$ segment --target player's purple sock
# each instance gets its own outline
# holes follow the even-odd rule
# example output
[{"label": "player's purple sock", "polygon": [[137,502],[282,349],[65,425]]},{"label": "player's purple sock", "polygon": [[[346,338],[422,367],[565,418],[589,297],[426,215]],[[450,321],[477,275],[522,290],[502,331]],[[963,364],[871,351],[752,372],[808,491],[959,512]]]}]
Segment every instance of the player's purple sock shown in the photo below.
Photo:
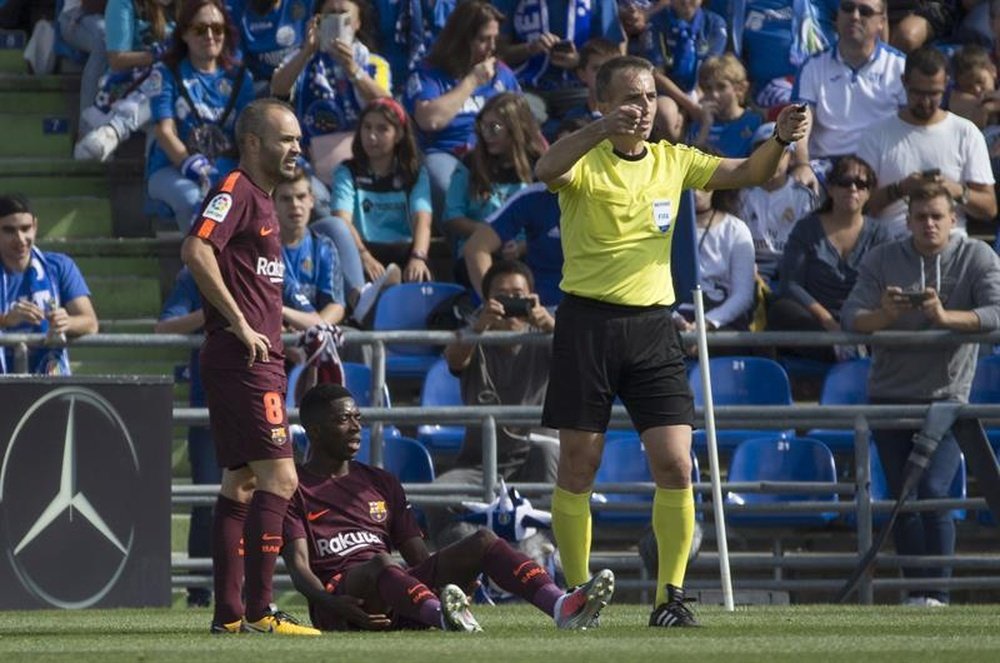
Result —
[{"label": "player's purple sock", "polygon": [[248,621],[253,622],[259,620],[269,613],[269,606],[272,600],[272,584],[274,567],[282,546],[283,524],[289,501],[275,494],[261,490],[256,490],[250,503],[244,531],[246,576],[246,616]]},{"label": "player's purple sock", "polygon": [[214,621],[219,624],[226,624],[240,620],[243,616],[242,589],[244,570],[243,533],[249,505],[219,495],[214,509],[212,547],[215,598]]},{"label": "player's purple sock", "polygon": [[406,573],[402,568],[393,565],[385,567],[375,581],[379,595],[386,604],[406,618],[434,627],[440,626],[441,605],[439,600],[427,586]]},{"label": "player's purple sock", "polygon": [[488,548],[483,557],[483,571],[503,589],[529,601],[549,616],[553,615],[556,600],[564,593],[553,581],[547,572],[533,560],[515,549],[503,539],[498,539]]}]

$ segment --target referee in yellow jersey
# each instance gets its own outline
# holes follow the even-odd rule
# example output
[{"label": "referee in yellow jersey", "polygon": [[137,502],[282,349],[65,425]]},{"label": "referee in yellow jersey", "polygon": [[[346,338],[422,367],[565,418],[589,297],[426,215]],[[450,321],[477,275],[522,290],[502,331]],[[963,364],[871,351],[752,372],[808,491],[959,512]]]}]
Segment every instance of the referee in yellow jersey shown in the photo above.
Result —
[{"label": "referee in yellow jersey", "polygon": [[716,158],[687,146],[647,142],[657,106],[652,64],[644,59],[627,56],[609,60],[597,74],[598,105],[604,117],[555,142],[536,164],[536,176],[560,197],[562,246],[565,258],[561,288],[566,294],[556,314],[553,359],[542,424],[560,430],[560,454],[557,483],[552,500],[553,527],[568,583],[575,585],[588,581],[591,534],[590,494],[601,459],[612,403],[619,396],[642,440],[656,485],[652,522],[658,546],[658,591],[649,626],[695,626],[699,624],[683,602],[683,581],[695,523],[690,459],[693,401],[669,307],[674,301],[669,259],[679,197],[683,189],[724,189],[760,185],[772,175],[785,148],[805,135],[810,119],[800,107],[786,107],[779,115],[774,136],[745,159]]}]

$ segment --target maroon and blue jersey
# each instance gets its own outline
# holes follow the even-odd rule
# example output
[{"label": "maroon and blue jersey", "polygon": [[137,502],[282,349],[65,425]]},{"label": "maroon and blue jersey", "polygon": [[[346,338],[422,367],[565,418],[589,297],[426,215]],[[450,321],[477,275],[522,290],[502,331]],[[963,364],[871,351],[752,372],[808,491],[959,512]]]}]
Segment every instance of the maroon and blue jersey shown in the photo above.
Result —
[{"label": "maroon and blue jersey", "polygon": [[325,584],[351,567],[369,560],[380,553],[391,553],[405,542],[422,534],[399,481],[387,471],[361,463],[352,461],[347,475],[341,477],[317,476],[298,466],[299,485],[287,511],[284,527],[284,542],[305,537],[307,541],[310,569]]}]

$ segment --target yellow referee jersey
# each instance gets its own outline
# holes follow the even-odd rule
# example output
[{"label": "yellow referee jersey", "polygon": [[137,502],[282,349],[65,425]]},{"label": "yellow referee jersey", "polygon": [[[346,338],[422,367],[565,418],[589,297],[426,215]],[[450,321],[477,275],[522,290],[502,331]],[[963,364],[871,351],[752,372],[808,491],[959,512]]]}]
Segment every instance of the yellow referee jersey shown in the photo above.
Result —
[{"label": "yellow referee jersey", "polygon": [[561,211],[560,228],[564,257],[563,276],[560,286],[564,292],[611,303],[636,306],[669,305],[674,301],[670,264],[671,245],[681,190],[689,188],[703,188],[713,175],[721,160],[691,147],[664,142],[647,144],[645,155],[635,159],[615,154],[611,142],[604,140],[573,165],[570,182],[552,190],[558,194]]}]

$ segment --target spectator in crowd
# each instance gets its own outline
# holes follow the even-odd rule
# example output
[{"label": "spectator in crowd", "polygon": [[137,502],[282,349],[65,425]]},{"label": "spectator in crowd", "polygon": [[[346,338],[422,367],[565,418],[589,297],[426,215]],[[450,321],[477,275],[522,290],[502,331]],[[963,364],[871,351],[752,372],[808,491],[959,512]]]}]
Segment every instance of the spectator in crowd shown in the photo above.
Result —
[{"label": "spectator in crowd", "polygon": [[[761,186],[748,188],[739,192],[736,215],[747,223],[754,241],[755,257],[758,273],[769,284],[777,280],[781,259],[787,239],[795,223],[817,207],[818,199],[814,192],[787,174],[792,150],[786,150],[773,176]],[[760,126],[754,134],[752,143],[755,147],[772,136],[774,131],[774,123],[767,123]]]},{"label": "spectator in crowd", "polygon": [[[283,279],[306,298],[314,312],[325,324],[339,324],[345,317],[345,304],[342,273],[338,252],[330,239],[311,230],[308,226],[313,206],[313,197],[308,176],[302,168],[297,168],[290,179],[275,186],[273,198],[281,236],[285,270]],[[297,310],[285,311],[286,323],[296,319],[295,328],[305,329],[315,322],[311,315],[307,316]]]},{"label": "spectator in crowd", "polygon": [[455,241],[456,256],[455,273],[456,281],[464,285],[469,285],[468,275],[461,257],[465,242],[488,216],[500,208],[509,196],[531,183],[534,179],[534,164],[547,146],[537,123],[525,98],[517,93],[503,93],[488,100],[479,114],[476,124],[476,145],[454,172],[448,191],[444,215],[445,228]]},{"label": "spectator in crowd", "polygon": [[[518,345],[487,345],[455,341],[445,348],[444,355],[450,371],[460,379],[463,403],[467,405],[542,405],[547,387],[552,350],[549,343],[526,343]],[[483,278],[484,302],[470,328],[472,332],[501,331],[526,332],[530,331],[551,332],[554,328],[554,319],[535,294],[533,274],[522,262],[502,260],[493,264]],[[558,459],[558,443],[555,431],[545,429],[537,433],[527,428],[504,425],[497,427],[497,469],[506,481],[549,482],[555,481]],[[483,478],[481,428],[469,425],[454,467],[437,478],[439,482],[482,484]],[[430,537],[441,547],[469,532],[453,520],[457,512],[452,509],[431,509],[427,511]]]},{"label": "spectator in crowd", "polygon": [[[752,317],[755,289],[755,272],[753,239],[747,226],[738,218],[722,210],[716,199],[726,192],[711,192],[698,189],[694,191],[698,256],[698,279],[704,293],[706,326],[709,331],[748,331]],[[679,331],[694,331],[694,309],[692,304],[681,304],[675,320]]]},{"label": "spectator in crowd", "polygon": [[170,0],[108,0],[105,16],[107,56],[110,69],[100,81],[100,91],[83,112],[81,124],[93,127],[89,132],[85,133],[74,147],[74,158],[81,160],[107,161],[119,146],[137,131],[148,129],[151,119],[150,97],[159,91],[159,76],[152,76],[154,66],[167,50],[174,27],[174,19],[178,4]]},{"label": "spectator in crowd", "polygon": [[420,131],[421,146],[426,155],[426,165],[429,176],[435,218],[439,219],[443,211],[448,185],[461,157],[475,145],[475,118],[489,98],[506,91],[521,91],[511,68],[496,58],[496,40],[505,17],[497,8],[481,0],[469,0],[458,5],[451,15],[428,56],[411,76],[407,85],[405,102]]},{"label": "spectator in crowd", "polygon": [[892,46],[907,54],[934,41],[946,38],[952,35],[959,17],[959,0],[886,0],[889,11],[888,21],[892,24],[890,42]]},{"label": "spectator in crowd", "polygon": [[152,98],[151,107],[156,141],[147,162],[149,196],[166,203],[171,209],[181,230],[186,231],[204,195],[213,184],[236,166],[236,146],[233,129],[237,115],[255,97],[250,72],[234,63],[236,33],[220,0],[188,0],[182,4],[171,47],[153,75],[158,76],[159,92]]},{"label": "spectator in crowd", "polygon": [[957,230],[964,233],[967,216],[991,220],[997,213],[997,203],[993,186],[994,180],[985,139],[975,124],[939,107],[948,87],[947,58],[933,47],[926,47],[908,55],[904,77],[907,103],[897,114],[875,125],[863,138],[857,154],[872,165],[882,187],[872,193],[870,203],[871,213],[888,226],[891,236],[899,238],[907,233],[905,198],[928,181],[939,183],[949,192],[957,203]]},{"label": "spectator in crowd", "polygon": [[398,98],[404,93],[404,87],[412,72],[429,52],[446,24],[447,20],[457,3],[437,0],[373,0],[374,12],[377,17],[377,34],[381,36],[379,51],[387,59],[392,73],[393,95]]},{"label": "spectator in crowd", "polygon": [[[202,332],[204,321],[200,294],[191,272],[185,267],[178,273],[173,289],[169,295],[154,329],[155,333],[194,334]],[[192,484],[198,485],[218,485],[221,479],[221,470],[216,462],[214,447],[209,426],[188,426],[187,441]],[[211,537],[212,506],[192,506],[187,545],[188,556],[192,558],[212,559]],[[206,408],[206,403],[199,362],[200,348],[191,348],[187,371],[189,382],[189,406],[197,408]],[[189,607],[208,607],[211,602],[211,589],[204,587],[187,587],[187,603]]]},{"label": "spectator in crowd", "polygon": [[[841,331],[841,309],[856,281],[859,267],[867,254],[875,247],[889,240],[889,233],[885,226],[864,214],[865,207],[877,182],[874,171],[867,163],[852,155],[838,160],[831,170],[827,183],[829,197],[822,208],[797,222],[789,236],[783,252],[777,297],[767,310],[767,329],[781,331]],[[843,351],[832,347],[817,348],[796,348],[793,353],[829,362],[836,360]]]},{"label": "spectator in crowd", "polygon": [[[546,189],[545,185],[536,183],[525,188],[513,196],[483,224],[479,225],[466,244],[463,252],[470,283],[480,298],[484,299],[483,278],[493,264],[493,254],[499,254],[507,261],[523,254],[524,261],[534,276],[533,291],[537,292],[541,305],[549,307],[558,306],[563,294],[559,287],[562,276],[563,256],[559,224],[560,212],[557,196]],[[524,234],[524,251],[520,249],[518,237]]]},{"label": "spectator in crowd", "polygon": [[725,0],[710,0],[709,7],[729,20],[732,49],[748,68],[752,98],[755,104],[769,119],[792,99],[793,82],[802,64],[807,58],[828,48],[836,36],[834,23],[838,14],[839,0],[742,0],[738,3]]},{"label": "spectator in crowd", "polygon": [[997,66],[991,59],[989,51],[983,47],[975,45],[966,45],[954,55],[951,62],[954,81],[954,86],[950,92],[948,101],[949,109],[954,113],[972,122],[981,130],[990,125],[996,125],[1000,111],[1000,93],[997,89]]},{"label": "spectator in crowd", "polygon": [[601,117],[597,106],[596,87],[596,74],[601,65],[608,60],[620,54],[620,46],[607,39],[597,37],[589,40],[582,46],[579,52],[579,65],[576,70],[576,74],[587,90],[587,97],[567,109],[561,119],[550,118],[546,120],[543,126],[543,132],[546,138],[554,141],[567,123],[583,120],[588,121]]},{"label": "spectator in crowd", "polygon": [[859,139],[877,121],[891,116],[907,101],[901,80],[906,56],[880,41],[885,22],[885,0],[841,0],[836,21],[838,40],[834,46],[810,58],[802,66],[793,89],[793,100],[806,106],[813,117],[810,134],[797,143],[793,158],[792,176],[818,192],[819,184],[810,159],[829,159],[856,152]]},{"label": "spectator in crowd", "polygon": [[399,282],[400,274],[398,264],[404,265],[402,276],[405,281],[427,281],[433,279],[427,263],[430,244],[432,208],[427,170],[421,163],[412,125],[403,107],[393,99],[387,97],[374,100],[362,112],[352,145],[353,157],[339,166],[335,172],[331,202],[332,218],[319,220],[312,225],[333,240],[341,256],[350,255],[351,245],[360,256],[360,265],[350,262],[344,265],[347,291],[363,288],[366,275],[380,286],[389,281]]},{"label": "spectator in crowd", "polygon": [[[287,58],[275,72],[271,82],[271,93],[280,98],[291,98],[303,128],[304,144],[314,171],[324,185],[329,186],[337,166],[351,155],[351,143],[358,126],[361,110],[372,100],[389,96],[390,85],[388,64],[383,58],[370,52],[367,34],[371,10],[366,0],[324,0],[316,4],[317,13],[309,23],[303,47]],[[319,29],[321,18],[332,14],[348,14],[351,27],[350,34],[340,36],[325,43]]]},{"label": "spectator in crowd", "polygon": [[[79,102],[81,120],[85,120],[84,112],[93,102],[98,92],[98,81],[107,68],[108,60],[105,42],[105,0],[64,0],[58,19],[60,34],[63,40],[73,47],[87,54],[81,77]],[[93,127],[83,126],[84,131]]]},{"label": "spectator in crowd", "polygon": [[31,3],[30,0],[2,0],[0,3],[0,29],[9,30],[22,30],[28,33],[32,32],[34,18],[28,10]]},{"label": "spectator in crowd", "polygon": [[[841,313],[845,330],[869,333],[887,330],[943,329],[959,332],[991,331],[1000,329],[1000,258],[984,243],[956,232],[955,202],[948,188],[939,182],[926,182],[909,193],[908,226],[912,236],[876,247],[863,259],[856,283]],[[868,386],[869,402],[876,404],[909,404],[939,401],[967,401],[976,365],[978,344],[969,343],[945,347],[913,345],[901,346],[875,346]],[[955,528],[950,510],[901,513],[893,531],[897,555],[950,556],[955,553]],[[919,499],[945,498],[960,463],[960,450],[951,433],[939,442],[914,492]],[[873,435],[893,500],[899,497],[915,430],[875,430]],[[936,607],[949,602],[946,588],[917,586],[910,591],[907,603]],[[909,578],[950,577],[950,568],[907,566],[902,571]]]},{"label": "spectator in crowd", "polygon": [[225,0],[233,23],[237,27],[242,58],[253,78],[258,96],[265,96],[274,72],[284,61],[306,41],[311,0]]},{"label": "spectator in crowd", "polygon": [[[98,332],[98,320],[91,302],[89,289],[76,263],[66,254],[41,251],[35,244],[38,228],[38,220],[25,198],[17,194],[0,196],[0,315],[0,333],[45,333],[52,344],[58,346],[69,337],[77,337]],[[70,375],[68,352],[62,347],[40,347],[30,350],[28,357],[28,373],[44,375]],[[15,371],[13,347],[0,349],[0,373]]]},{"label": "spectator in crowd", "polygon": [[623,51],[625,38],[619,22],[616,0],[497,0],[496,6],[510,20],[501,26],[500,53],[502,59],[513,67],[522,88],[539,97],[544,105],[546,116],[556,122],[561,121],[569,109],[583,101],[588,93],[575,73],[580,65],[580,50],[589,39],[601,37],[617,45],[619,55]]},{"label": "spectator in crowd", "polygon": [[746,158],[753,149],[752,140],[754,132],[764,121],[758,113],[748,110],[745,106],[749,85],[745,68],[735,55],[727,53],[720,56],[707,58],[698,70],[698,81],[701,92],[701,114],[691,126],[689,134],[694,145],[725,157]]}]

